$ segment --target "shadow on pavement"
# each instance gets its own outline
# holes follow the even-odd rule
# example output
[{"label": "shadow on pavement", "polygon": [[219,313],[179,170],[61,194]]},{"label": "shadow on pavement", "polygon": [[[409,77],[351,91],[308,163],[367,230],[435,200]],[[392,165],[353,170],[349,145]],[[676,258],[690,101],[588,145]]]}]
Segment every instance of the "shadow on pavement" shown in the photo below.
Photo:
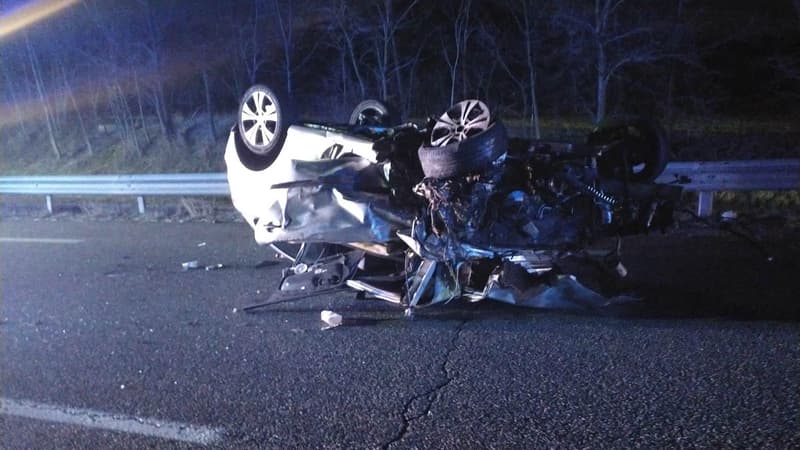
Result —
[{"label": "shadow on pavement", "polygon": [[[640,301],[619,304],[596,310],[547,310],[524,308],[487,300],[471,304],[463,300],[421,309],[415,313],[415,320],[461,321],[486,319],[527,320],[534,316],[548,314],[645,319],[716,318],[742,320],[800,321],[800,248],[794,240],[771,240],[765,248],[775,257],[769,262],[758,249],[727,234],[705,231],[663,236],[643,236],[629,239],[623,256],[630,276],[624,281],[622,293],[636,296]],[[354,300],[353,292],[343,291],[331,298],[318,300],[302,299],[253,311],[253,315],[290,312],[305,313],[331,308],[345,315],[345,325],[369,327],[403,319],[403,308],[376,300]]]}]

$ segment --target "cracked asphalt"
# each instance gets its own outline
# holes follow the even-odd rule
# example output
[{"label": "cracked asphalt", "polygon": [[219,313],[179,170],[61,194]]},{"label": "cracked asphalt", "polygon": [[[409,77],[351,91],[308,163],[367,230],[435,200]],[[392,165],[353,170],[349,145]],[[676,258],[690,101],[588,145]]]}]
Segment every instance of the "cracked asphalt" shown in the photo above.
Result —
[{"label": "cracked asphalt", "polygon": [[[769,241],[777,260],[769,266],[754,249],[717,233],[685,233],[629,239],[625,250],[633,288],[646,299],[626,308],[590,313],[522,310],[495,303],[457,304],[420,311],[414,320],[404,320],[402,311],[378,301],[357,300],[346,291],[275,306],[248,315],[233,310],[265,298],[275,289],[282,267],[267,249],[256,247],[245,224],[92,222],[0,220],[0,398],[223,429],[215,448],[617,448],[644,447],[800,448],[800,319],[797,240]],[[149,436],[0,414],[0,448],[197,448],[196,444]],[[322,309],[331,309],[344,316],[343,326],[323,332],[319,316]],[[202,265],[224,264],[220,270],[183,271],[180,263],[193,260]]]}]

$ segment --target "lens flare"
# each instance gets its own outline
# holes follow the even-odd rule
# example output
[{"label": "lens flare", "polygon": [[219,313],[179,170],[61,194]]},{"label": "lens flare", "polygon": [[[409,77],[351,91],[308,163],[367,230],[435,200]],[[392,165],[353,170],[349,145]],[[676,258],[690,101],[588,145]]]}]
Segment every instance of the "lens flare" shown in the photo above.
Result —
[{"label": "lens flare", "polygon": [[4,38],[52,15],[78,2],[78,0],[37,0],[22,6],[0,16],[0,39]]}]

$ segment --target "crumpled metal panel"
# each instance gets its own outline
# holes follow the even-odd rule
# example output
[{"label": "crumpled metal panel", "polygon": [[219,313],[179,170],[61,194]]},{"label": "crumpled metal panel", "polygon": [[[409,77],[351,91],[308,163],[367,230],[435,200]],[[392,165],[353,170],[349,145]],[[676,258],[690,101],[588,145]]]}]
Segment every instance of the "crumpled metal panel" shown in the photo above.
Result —
[{"label": "crumpled metal panel", "polygon": [[[343,243],[348,242],[385,242],[393,237],[399,226],[409,227],[409,222],[388,206],[388,194],[379,193],[384,167],[375,163],[375,153],[369,140],[293,125],[288,131],[287,140],[292,142],[291,152],[283,150],[269,168],[259,171],[251,170],[243,165],[238,156],[234,132],[230,133],[225,155],[232,202],[254,230],[256,240],[260,245],[280,241],[298,241]],[[320,159],[332,146],[336,146],[340,159],[330,160]]]},{"label": "crumpled metal panel", "polygon": [[283,227],[261,227],[256,229],[256,233],[266,233],[271,240],[338,243],[357,242],[380,243],[394,239],[397,228],[409,226],[408,222],[390,211],[388,192],[372,192],[382,188],[382,168],[361,157],[351,157],[346,159],[311,161],[292,161],[290,177],[297,180],[280,185],[287,188],[286,202],[283,211]]},{"label": "crumpled metal panel", "polygon": [[625,303],[638,300],[634,297],[620,296],[608,298],[590,289],[579,282],[573,275],[559,275],[555,282],[538,284],[522,290],[515,286],[504,286],[496,276],[491,277],[482,294],[486,298],[518,306],[546,309],[587,310],[602,308],[615,304]]}]

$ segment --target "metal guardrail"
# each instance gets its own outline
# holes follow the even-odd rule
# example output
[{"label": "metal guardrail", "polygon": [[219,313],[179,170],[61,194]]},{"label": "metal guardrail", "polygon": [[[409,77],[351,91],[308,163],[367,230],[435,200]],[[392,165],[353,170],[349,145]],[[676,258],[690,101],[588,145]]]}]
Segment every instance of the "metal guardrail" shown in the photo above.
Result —
[{"label": "metal guardrail", "polygon": [[[229,196],[229,189],[225,173],[198,173],[194,174],[103,175],[71,176],[18,176],[0,177],[0,194],[22,194],[45,195],[48,211],[52,213],[52,195],[121,195],[136,196],[141,214],[145,212],[144,196]],[[713,205],[713,193],[719,191],[787,190],[800,190],[800,159],[776,159],[770,160],[691,162],[673,162],[668,164],[664,172],[656,181],[660,183],[673,183],[683,186],[686,190],[699,192],[697,212],[701,217],[710,215]]]},{"label": "metal guardrail", "polygon": [[145,196],[230,196],[226,173],[197,173],[195,174],[157,174],[135,175],[97,175],[75,176],[16,176],[0,177],[0,194],[11,194],[45,195],[47,210],[52,213],[52,195],[116,195],[137,196],[139,213],[145,214]]},{"label": "metal guardrail", "polygon": [[227,179],[225,173],[198,173],[196,174],[159,174],[137,175],[97,175],[75,176],[18,176],[0,177],[0,193],[15,194],[88,195],[199,195],[220,196],[229,195]]},{"label": "metal guardrail", "polygon": [[771,159],[764,160],[710,161],[686,162],[673,162],[668,164],[665,170],[655,181],[661,183],[674,183],[682,186],[685,190],[698,192],[697,214],[702,217],[710,217],[713,207],[714,192],[725,191],[753,191],[800,190],[800,159]]}]

